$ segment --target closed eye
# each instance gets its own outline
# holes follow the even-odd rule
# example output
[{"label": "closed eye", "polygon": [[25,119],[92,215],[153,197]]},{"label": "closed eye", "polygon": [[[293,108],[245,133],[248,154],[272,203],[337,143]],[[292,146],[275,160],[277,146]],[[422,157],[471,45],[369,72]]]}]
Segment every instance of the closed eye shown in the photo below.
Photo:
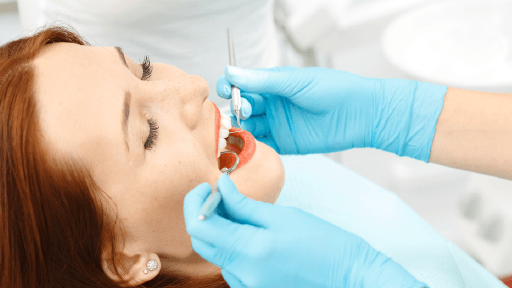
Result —
[{"label": "closed eye", "polygon": [[158,135],[158,130],[159,128],[155,119],[153,118],[151,118],[147,120],[148,124],[149,124],[150,130],[147,140],[145,142],[144,147],[146,150],[150,150],[155,146]]}]

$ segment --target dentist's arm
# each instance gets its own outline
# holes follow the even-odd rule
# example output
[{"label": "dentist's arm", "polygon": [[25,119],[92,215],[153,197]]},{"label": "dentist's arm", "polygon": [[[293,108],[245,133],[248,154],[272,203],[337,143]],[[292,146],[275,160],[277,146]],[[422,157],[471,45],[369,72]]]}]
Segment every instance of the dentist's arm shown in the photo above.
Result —
[{"label": "dentist's arm", "polygon": [[443,107],[437,123],[429,161],[440,164],[461,169],[487,174],[512,180],[512,94],[505,94],[471,91],[453,88],[449,88],[445,96]]},{"label": "dentist's arm", "polygon": [[354,148],[370,147],[421,160],[505,178],[512,179],[512,104],[512,94],[504,94],[468,91],[422,82],[399,79],[381,79],[364,77],[339,70],[320,68],[307,68],[279,67],[267,69],[251,70],[229,67],[217,83],[217,93],[222,97],[230,99],[229,94],[224,92],[224,88],[232,84],[237,85],[242,93],[242,127],[282,154],[328,153]]},{"label": "dentist's arm", "polygon": [[250,199],[239,193],[235,185],[227,174],[223,174],[216,183],[223,198],[217,212],[204,221],[198,219],[201,208],[212,187],[207,183],[200,184],[185,196],[184,213],[187,231],[191,236],[193,249],[205,259],[221,268],[223,277],[231,288],[287,287],[300,288],[321,287],[325,288],[344,287],[415,288],[426,287],[425,283],[419,282],[401,266],[390,258],[376,250],[361,238],[334,225],[296,208],[278,206]]},{"label": "dentist's arm", "polygon": [[447,87],[423,82],[398,79],[381,79],[364,77],[339,70],[314,67],[300,69],[292,67],[278,67],[267,69],[249,70],[228,66],[224,75],[217,82],[217,92],[220,97],[229,99],[230,84],[240,87],[242,99],[242,128],[250,132],[261,141],[272,147],[280,154],[296,154],[329,153],[354,148],[371,147],[428,162],[437,120],[441,110]]}]

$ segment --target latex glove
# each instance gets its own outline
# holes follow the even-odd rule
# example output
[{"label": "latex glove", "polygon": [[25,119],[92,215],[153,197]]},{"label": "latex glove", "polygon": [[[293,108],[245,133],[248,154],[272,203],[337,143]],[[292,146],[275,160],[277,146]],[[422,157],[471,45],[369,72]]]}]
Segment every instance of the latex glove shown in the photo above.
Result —
[{"label": "latex glove", "polygon": [[[217,92],[220,97],[231,99],[230,88],[232,84],[240,88],[242,97],[242,128],[250,132],[261,141],[272,147],[280,154],[330,153],[353,148],[371,147],[428,162],[432,142],[436,125],[444,100],[447,87],[433,84],[407,80],[369,78],[338,70],[314,67],[308,68],[280,67],[265,69],[249,70],[228,66],[224,74],[217,82]],[[236,121],[232,124],[237,127]]]},{"label": "latex glove", "polygon": [[191,236],[193,249],[206,260],[222,268],[222,275],[230,287],[292,287],[296,288],[327,287],[427,287],[424,283],[418,281],[401,266],[383,254],[377,251],[361,238],[321,219],[296,208],[280,206],[252,200],[240,194],[228,175],[224,174],[218,180],[218,186],[223,199],[216,212],[204,221],[198,219],[202,206],[212,187],[207,183],[200,184],[185,196],[184,213],[187,231]]}]

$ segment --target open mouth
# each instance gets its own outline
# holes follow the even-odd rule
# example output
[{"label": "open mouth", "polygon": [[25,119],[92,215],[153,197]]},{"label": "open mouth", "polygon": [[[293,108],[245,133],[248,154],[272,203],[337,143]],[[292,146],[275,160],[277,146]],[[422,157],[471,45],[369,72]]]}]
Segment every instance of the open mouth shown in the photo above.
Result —
[{"label": "open mouth", "polygon": [[[226,115],[221,115],[220,111],[216,105],[213,103],[215,110],[215,138],[216,142],[215,149],[216,156],[219,156],[219,153],[227,150],[235,152],[239,158],[239,163],[235,170],[242,168],[246,164],[248,163],[255,153],[256,149],[256,139],[248,132],[238,128],[231,127],[230,121],[231,121],[230,117]],[[223,168],[230,168],[236,163],[236,156],[230,153],[220,154],[219,161],[219,170]],[[238,133],[228,134],[225,139],[226,147],[219,149],[219,142],[223,143],[221,138],[226,137],[226,128],[229,128],[228,132],[236,132]]]},{"label": "open mouth", "polygon": [[[256,142],[253,136],[248,132],[238,128],[232,128],[228,131],[231,132],[240,131],[229,135],[227,139],[227,144],[224,151],[227,150],[235,152],[239,156],[239,161],[238,165],[235,170],[242,168],[253,156],[256,150]],[[233,154],[228,153],[220,155],[219,160],[219,169],[232,167],[236,163],[236,158]]]}]

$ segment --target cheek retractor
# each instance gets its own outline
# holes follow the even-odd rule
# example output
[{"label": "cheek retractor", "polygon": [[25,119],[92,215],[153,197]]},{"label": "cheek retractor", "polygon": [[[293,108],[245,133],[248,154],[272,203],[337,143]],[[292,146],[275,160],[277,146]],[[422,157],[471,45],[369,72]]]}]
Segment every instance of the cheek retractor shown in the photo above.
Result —
[{"label": "cheek retractor", "polygon": [[216,117],[220,117],[220,121],[221,125],[217,135],[216,136],[219,140],[218,144],[216,147],[217,159],[218,157],[219,159],[221,150],[226,147],[227,143],[226,144],[227,138],[228,136],[233,134],[238,133],[245,131],[246,130],[235,128],[238,130],[236,131],[229,131],[232,127],[234,128],[235,127],[231,125],[232,121],[230,116],[219,112],[216,109]]},{"label": "cheek retractor", "polygon": [[[202,207],[201,212],[199,216],[199,220],[206,220],[210,216],[211,216],[219,204],[221,200],[221,194],[218,190],[217,184],[216,182],[212,189],[211,193],[208,197]],[[234,165],[230,168],[221,168],[221,172],[229,175],[233,170],[235,170],[238,165],[239,161],[239,157],[235,152],[231,151],[224,151],[219,154],[232,153],[236,158]]]}]

